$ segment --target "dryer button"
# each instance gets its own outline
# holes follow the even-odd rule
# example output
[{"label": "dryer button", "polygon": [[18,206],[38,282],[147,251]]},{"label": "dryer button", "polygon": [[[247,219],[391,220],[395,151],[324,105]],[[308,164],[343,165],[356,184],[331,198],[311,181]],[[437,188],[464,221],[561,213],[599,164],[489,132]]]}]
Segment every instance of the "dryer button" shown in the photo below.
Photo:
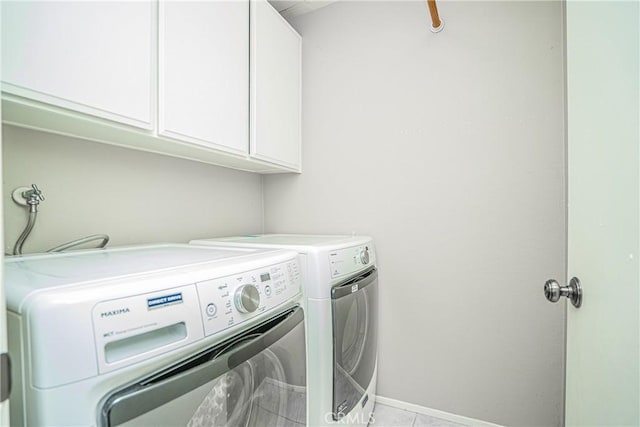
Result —
[{"label": "dryer button", "polygon": [[212,317],[216,315],[217,309],[216,305],[212,303],[209,303],[206,308],[206,312],[207,316]]}]

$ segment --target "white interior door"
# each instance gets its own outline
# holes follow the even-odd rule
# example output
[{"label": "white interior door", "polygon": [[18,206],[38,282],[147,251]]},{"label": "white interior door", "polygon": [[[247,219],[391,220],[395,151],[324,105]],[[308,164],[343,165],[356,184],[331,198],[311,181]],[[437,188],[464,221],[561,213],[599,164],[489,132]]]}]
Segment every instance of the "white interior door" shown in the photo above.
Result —
[{"label": "white interior door", "polygon": [[[4,276],[3,272],[4,262],[4,251],[0,251],[0,355],[4,354],[8,354],[7,335],[6,308],[4,285]],[[9,400],[0,401],[0,426],[9,426]],[[0,103],[0,177],[2,177],[2,131],[1,127],[2,111]],[[3,215],[3,198],[0,198],[0,224],[4,224]],[[0,245],[4,248],[4,227],[0,226]],[[0,372],[0,384],[6,384],[6,377],[7,373],[3,371]],[[0,23],[1,21],[1,15],[2,7],[0,7]],[[0,48],[0,59],[2,57]],[[0,82],[2,79],[0,74]],[[3,44],[0,41],[0,46]]]},{"label": "white interior door", "polygon": [[[4,276],[3,272],[4,262],[4,252],[0,250],[0,355],[5,355],[2,357],[8,357],[7,327],[6,314],[6,307],[4,287]],[[0,404],[0,426],[9,426],[9,401],[6,395],[7,375],[10,373],[6,371],[6,364],[0,372],[0,380],[2,391],[1,393],[5,399]],[[2,132],[0,132],[0,176],[2,176]],[[0,224],[3,224],[3,205],[2,198],[0,198]],[[3,227],[0,227],[0,244],[4,247]],[[0,108],[0,120],[1,118],[1,106]]]},{"label": "white interior door", "polygon": [[567,333],[566,426],[640,426],[639,357],[639,236],[639,166],[640,162],[639,141],[639,47],[640,9],[638,1],[594,1],[568,0],[567,11],[568,203],[568,275],[579,277],[585,297],[579,310],[568,303]]}]

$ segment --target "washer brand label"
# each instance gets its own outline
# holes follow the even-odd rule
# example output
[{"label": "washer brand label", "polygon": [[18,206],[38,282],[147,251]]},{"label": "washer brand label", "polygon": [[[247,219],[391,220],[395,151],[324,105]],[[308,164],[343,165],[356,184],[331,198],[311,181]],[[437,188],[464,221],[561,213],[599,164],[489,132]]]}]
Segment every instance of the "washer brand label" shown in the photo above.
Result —
[{"label": "washer brand label", "polygon": [[352,285],[351,289],[351,293],[354,293],[358,291],[358,286],[359,285],[356,284]]},{"label": "washer brand label", "polygon": [[147,303],[148,309],[158,308],[167,305],[174,304],[183,302],[183,298],[182,293],[176,293],[174,294],[166,295],[147,299]]},{"label": "washer brand label", "polygon": [[130,312],[130,308],[124,307],[126,308],[122,308],[114,310],[103,312],[100,313],[101,318],[105,318],[119,315],[128,313]]}]

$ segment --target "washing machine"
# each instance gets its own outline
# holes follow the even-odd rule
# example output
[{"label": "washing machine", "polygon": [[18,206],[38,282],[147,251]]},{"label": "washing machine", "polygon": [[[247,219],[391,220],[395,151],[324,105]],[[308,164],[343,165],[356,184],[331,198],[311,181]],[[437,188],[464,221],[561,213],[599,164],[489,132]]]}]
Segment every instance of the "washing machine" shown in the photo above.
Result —
[{"label": "washing machine", "polygon": [[242,248],[283,249],[295,250],[300,256],[302,270],[304,302],[307,322],[308,368],[308,397],[309,425],[316,426],[336,424],[345,425],[368,425],[375,402],[377,360],[378,275],[374,243],[371,237],[363,236],[346,236],[267,234],[196,240],[189,242],[194,245],[225,246],[231,245]]},{"label": "washing machine", "polygon": [[306,354],[304,312],[301,306],[301,275],[297,253],[293,251],[163,244],[5,258],[5,277],[8,313],[9,350],[13,365],[13,388],[10,411],[12,426],[225,426],[305,425],[307,421],[306,396]]}]

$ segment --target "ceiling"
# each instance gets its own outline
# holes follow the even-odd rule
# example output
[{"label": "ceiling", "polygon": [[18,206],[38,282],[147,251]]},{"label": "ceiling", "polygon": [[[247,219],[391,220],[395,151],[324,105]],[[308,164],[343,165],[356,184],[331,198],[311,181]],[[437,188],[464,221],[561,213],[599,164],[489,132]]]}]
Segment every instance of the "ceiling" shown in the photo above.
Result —
[{"label": "ceiling", "polygon": [[269,0],[270,4],[274,6],[281,14],[281,15],[287,19],[307,13],[308,13],[328,5],[336,1],[337,0]]}]

